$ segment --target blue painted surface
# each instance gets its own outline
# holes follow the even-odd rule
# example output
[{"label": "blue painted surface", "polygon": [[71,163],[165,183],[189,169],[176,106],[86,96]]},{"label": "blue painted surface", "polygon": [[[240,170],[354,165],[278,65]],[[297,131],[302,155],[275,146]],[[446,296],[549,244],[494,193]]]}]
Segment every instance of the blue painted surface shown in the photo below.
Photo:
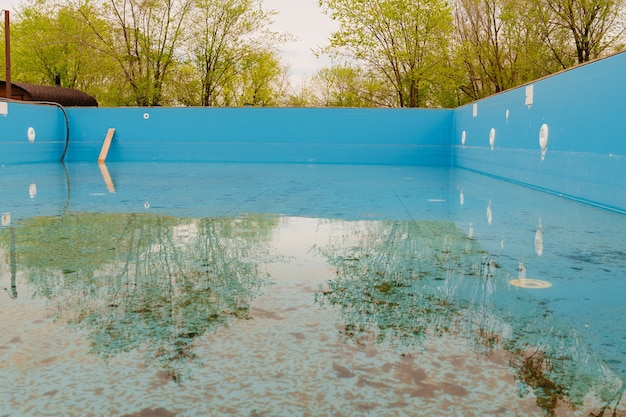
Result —
[{"label": "blue painted surface", "polygon": [[[37,106],[16,102],[8,102],[4,114],[0,114],[0,164],[21,163],[55,162],[60,160],[65,146],[67,124],[62,110],[56,106],[46,105]],[[34,130],[34,141],[30,142],[28,137],[29,127]]]},{"label": "blue painted surface", "polygon": [[[16,416],[52,408],[71,416],[67,406],[83,400],[79,414],[87,407],[107,410],[107,415],[128,414],[150,407],[164,407],[180,414],[204,401],[208,392],[231,393],[256,409],[281,410],[285,390],[279,388],[259,397],[272,370],[284,363],[300,365],[287,367],[280,380],[299,389],[298,380],[316,381],[303,389],[302,414],[321,401],[306,394],[312,390],[328,389],[329,380],[341,384],[331,392],[363,388],[356,378],[338,378],[332,361],[350,364],[368,358],[373,364],[359,365],[370,382],[379,377],[393,402],[417,385],[413,378],[398,378],[397,369],[415,363],[419,372],[450,383],[449,373],[437,369],[457,369],[466,392],[459,401],[459,415],[466,411],[467,399],[484,408],[472,415],[492,415],[495,406],[505,410],[517,398],[526,397],[529,406],[537,401],[527,379],[519,378],[517,359],[536,352],[549,367],[544,376],[564,393],[558,411],[575,415],[596,415],[608,401],[618,412],[624,408],[619,390],[626,378],[624,335],[626,227],[624,217],[460,169],[437,167],[306,164],[258,164],[108,163],[108,180],[96,162],[65,164],[24,164],[0,168],[0,212],[13,218],[0,227],[4,234],[0,270],[4,286],[8,286],[10,268],[14,269],[17,299],[2,296],[4,314],[22,322],[5,321],[4,336],[23,349],[6,349],[9,380],[4,397]],[[140,300],[145,289],[134,292],[135,282],[168,282],[160,289],[172,311],[197,310],[178,293],[203,290],[181,266],[188,263],[202,279],[211,282],[214,274],[232,274],[240,264],[231,260],[241,254],[265,271],[266,257],[237,247],[267,247],[274,267],[268,267],[272,282],[252,304],[245,327],[230,320],[234,332],[210,331],[186,345],[203,361],[194,369],[192,383],[163,384],[158,362],[145,360],[142,344],[100,342],[108,349],[131,346],[107,362],[93,355],[95,325],[66,329],[66,318],[89,317],[90,323],[128,323],[128,334],[135,336],[146,322],[135,310],[106,302],[130,287]],[[350,342],[337,330],[346,325],[348,316],[328,315],[313,302],[316,291],[342,273],[327,260],[347,253],[373,257],[370,268],[354,268],[369,280],[374,273],[395,283],[408,276],[415,285],[432,279],[454,317],[432,311],[418,317],[441,314],[427,334],[428,350],[416,348],[411,358],[385,354],[390,339]],[[45,236],[82,245],[98,266],[97,272],[82,272],[89,261],[67,252],[60,269],[26,261],[38,238]],[[124,213],[111,235],[101,241],[87,222],[72,220],[89,213]],[[433,223],[421,230],[432,232],[432,239],[416,240],[404,226],[426,220],[454,221],[457,231]],[[529,278],[549,281],[551,288],[531,290],[507,284],[518,275],[522,263]],[[428,400],[451,403],[445,389],[436,389],[434,395],[412,397],[416,401],[403,406],[408,416]],[[148,331],[162,336],[151,338],[161,352],[175,343],[161,322]],[[35,359],[54,353],[54,360],[26,363],[9,359],[27,348]],[[243,390],[225,382],[216,370],[227,369],[231,378],[256,388]],[[250,379],[248,360],[236,361],[233,357],[278,359],[252,364],[258,379]],[[369,314],[394,316],[395,308],[368,309],[366,304],[358,304]],[[173,216],[135,223],[133,213]],[[256,233],[245,225],[245,218],[266,221]],[[223,403],[233,410],[233,402],[218,396],[210,404],[211,411]],[[48,217],[23,228],[19,221],[36,215]],[[76,372],[58,372],[79,367],[89,376],[76,384]],[[207,269],[213,257],[223,258],[224,269]],[[62,387],[65,396],[43,395],[52,386]],[[579,398],[590,390],[584,404],[566,403],[568,398]],[[397,300],[416,305],[403,288]],[[23,403],[24,392],[44,400]],[[430,258],[438,258],[438,268],[430,272]],[[126,409],[120,408],[128,401],[124,395],[138,400]],[[297,352],[291,363],[280,359],[291,352]],[[459,358],[471,361],[471,366],[458,366]],[[485,347],[482,334],[496,341]],[[377,395],[376,404],[384,415],[384,404]],[[339,410],[357,409],[352,401]],[[529,415],[542,415],[541,411],[528,408]],[[292,323],[289,313],[305,321]],[[438,379],[429,376],[428,384],[439,384]],[[333,234],[317,234],[316,230],[331,230]],[[415,321],[421,326],[432,325],[430,321]],[[16,244],[7,244],[12,231]],[[498,383],[498,396],[489,392]],[[179,282],[181,291],[170,297]],[[264,212],[278,220],[268,222]],[[276,297],[275,305],[264,301]],[[155,386],[163,387],[155,397]]]},{"label": "blue painted surface", "polygon": [[[457,166],[620,212],[626,212],[626,110],[623,105],[626,89],[623,70],[626,66],[626,53],[621,53],[452,110],[414,109],[319,109],[287,108],[69,108],[70,141],[66,162],[96,161],[107,130],[112,127],[117,130],[106,161],[215,162],[238,162]],[[65,121],[59,108],[8,102],[8,113],[0,116],[0,164],[57,161],[64,152]],[[544,153],[539,146],[539,131],[545,123],[548,127],[548,143]],[[37,134],[35,143],[29,143],[25,133],[32,126]],[[532,88],[532,104],[528,103],[526,93]],[[490,145],[490,133],[493,128],[494,144]],[[465,134],[465,144],[460,143]]]},{"label": "blue painted surface", "polygon": [[312,163],[392,164],[449,165],[452,149],[448,146],[453,110],[363,109],[224,108],[209,109],[205,108],[112,108],[106,109],[78,108],[69,110],[73,135],[70,144],[69,161],[92,161],[97,159],[107,128],[114,127],[116,132],[107,161],[157,161]]},{"label": "blue painted surface", "polygon": [[[485,250],[486,260],[493,259],[510,278],[517,278],[519,264],[524,263],[529,278],[548,280],[554,286],[533,294],[565,323],[585,337],[585,341],[609,363],[613,371],[626,378],[626,368],[622,360],[626,347],[614,338],[625,333],[626,322],[617,319],[624,310],[626,260],[626,222],[623,216],[583,205],[464,170],[444,167],[256,164],[107,163],[108,180],[96,162],[66,164],[47,164],[6,166],[0,169],[0,213],[11,213],[11,225],[34,216],[61,216],[65,213],[115,212],[120,213],[149,213],[188,218],[234,217],[251,213],[262,213],[318,219],[342,219],[350,221],[399,220],[404,221],[451,221]],[[503,294],[495,291],[495,298]]]},{"label": "blue painted surface", "polygon": [[[626,108],[622,105],[626,94],[626,83],[623,76],[626,65],[626,53],[621,53],[535,82],[457,109],[455,115],[455,123],[453,140],[455,165],[608,208],[622,211],[626,209],[626,125]],[[543,156],[538,138],[543,124],[548,125],[548,144]],[[532,104],[526,103],[527,88],[532,88]],[[490,143],[491,128],[495,131],[493,149]],[[461,143],[465,134],[465,146]]]}]

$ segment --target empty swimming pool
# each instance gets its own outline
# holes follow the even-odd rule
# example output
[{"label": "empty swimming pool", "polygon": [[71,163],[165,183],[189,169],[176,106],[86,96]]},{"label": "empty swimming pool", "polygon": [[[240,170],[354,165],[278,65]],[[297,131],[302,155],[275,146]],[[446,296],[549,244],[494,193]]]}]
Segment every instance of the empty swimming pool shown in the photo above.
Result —
[{"label": "empty swimming pool", "polygon": [[129,163],[4,165],[0,177],[2,225],[0,232],[0,331],[1,416],[49,416],[348,415],[541,415],[576,416],[625,413],[626,347],[626,219],[620,215],[460,169],[410,166]]}]

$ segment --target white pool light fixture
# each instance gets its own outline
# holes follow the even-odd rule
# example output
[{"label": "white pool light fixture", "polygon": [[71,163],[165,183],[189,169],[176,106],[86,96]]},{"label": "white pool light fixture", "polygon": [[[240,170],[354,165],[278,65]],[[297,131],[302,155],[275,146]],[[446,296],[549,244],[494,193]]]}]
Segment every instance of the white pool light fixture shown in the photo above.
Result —
[{"label": "white pool light fixture", "polygon": [[28,141],[29,143],[33,143],[35,141],[36,133],[34,128],[33,127],[29,127],[27,131],[27,135]]},{"label": "white pool light fixture", "polygon": [[539,143],[541,150],[541,156],[542,162],[545,158],[545,156],[547,149],[548,144],[549,130],[548,125],[544,123],[541,127],[540,129],[539,136]]}]

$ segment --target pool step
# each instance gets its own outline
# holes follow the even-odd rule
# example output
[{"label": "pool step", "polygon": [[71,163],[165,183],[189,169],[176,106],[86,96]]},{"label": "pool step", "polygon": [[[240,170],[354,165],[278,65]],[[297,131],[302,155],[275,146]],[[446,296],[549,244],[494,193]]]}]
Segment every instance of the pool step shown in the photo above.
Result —
[{"label": "pool step", "polygon": [[106,159],[111,143],[112,140],[115,133],[115,128],[109,128],[108,130],[102,146],[100,154],[98,158],[98,162],[104,162]]}]

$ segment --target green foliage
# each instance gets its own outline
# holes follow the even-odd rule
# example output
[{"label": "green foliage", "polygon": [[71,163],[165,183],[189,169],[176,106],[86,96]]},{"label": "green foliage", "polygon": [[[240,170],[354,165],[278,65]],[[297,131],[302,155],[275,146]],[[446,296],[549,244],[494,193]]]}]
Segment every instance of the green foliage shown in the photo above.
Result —
[{"label": "green foliage", "polygon": [[138,0],[79,0],[68,3],[51,0],[32,0],[15,16],[12,33],[13,79],[17,81],[53,85],[56,75],[60,76],[62,86],[80,89],[95,96],[102,105],[132,105],[147,106],[170,105],[272,105],[278,102],[284,88],[282,66],[274,47],[286,38],[267,30],[271,13],[262,11],[258,0],[157,0],[145,2]]},{"label": "green foliage", "polygon": [[[98,39],[88,27],[81,23],[81,15],[73,8],[65,4],[57,4],[43,0],[36,0],[25,5],[12,24],[12,37],[11,41],[12,51],[12,80],[20,82],[54,85],[57,75],[63,87],[75,88],[95,95],[108,88],[113,62],[105,56],[100,55]],[[97,25],[103,24],[97,17],[93,9],[87,7],[83,13],[91,15]]]},{"label": "green foliage", "polygon": [[[545,63],[553,63],[546,48],[534,27],[536,21],[523,5],[507,0],[460,0],[457,28],[463,61],[469,70],[470,76],[467,83],[463,88],[464,92],[474,99],[499,92],[563,68],[545,68]],[[462,22],[463,16],[470,18]]]},{"label": "green foliage", "polygon": [[453,28],[451,12],[447,2],[442,0],[320,0],[320,4],[335,21],[339,22],[339,30],[332,34],[328,50],[351,61],[384,80],[396,94],[395,105],[399,107],[416,107],[438,104],[431,87],[440,81],[440,70],[446,65],[445,54]]},{"label": "green foliage", "polygon": [[228,106],[249,104],[258,105],[270,105],[276,102],[281,91],[282,69],[273,45],[282,42],[283,37],[268,30],[271,14],[262,10],[258,0],[197,0],[190,16],[190,29],[185,47],[185,55],[189,57],[187,62],[195,67],[201,84],[201,99],[198,105],[209,106]]},{"label": "green foliage", "polygon": [[358,67],[338,65],[322,69],[315,74],[312,84],[315,89],[316,105],[324,107],[390,107],[394,105],[393,101],[388,98],[394,94],[387,87],[385,82],[374,74],[366,72]]},{"label": "green foliage", "polygon": [[164,86],[164,95],[171,99],[170,105],[177,106],[200,106],[202,93],[200,75],[193,63],[186,62],[182,63],[177,62],[171,69],[171,77]]},{"label": "green foliage", "polygon": [[223,105],[234,106],[276,106],[279,102],[279,98],[283,93],[284,87],[283,70],[276,54],[271,51],[259,49],[247,51],[237,65],[234,76],[228,79],[222,90]]},{"label": "green foliage", "polygon": [[277,106],[280,97],[284,94],[285,85],[283,76],[284,71],[276,53],[265,50],[260,50],[249,53],[240,73],[240,81],[234,90],[238,92],[239,101],[236,105],[271,106]]},{"label": "green foliage", "polygon": [[335,65],[321,70],[305,85],[290,89],[277,47],[288,39],[287,35],[274,33],[269,28],[274,12],[262,9],[262,0],[61,0],[28,0],[12,17],[12,72],[14,81],[53,85],[58,75],[62,86],[80,89],[96,97],[102,106],[134,105],[145,106],[278,106],[387,107],[452,107],[505,90],[624,48],[626,24],[623,16],[626,0],[369,0],[319,0],[320,7],[340,25],[320,51],[333,55]]},{"label": "green foliage", "polygon": [[101,1],[96,6],[107,25],[101,28],[92,17],[83,11],[90,4],[86,1],[77,5],[86,25],[91,28],[103,45],[102,52],[112,58],[117,64],[130,91],[130,97],[134,105],[145,106],[156,106],[164,104],[163,87],[175,62],[174,56],[183,36],[183,25],[192,4],[191,0],[170,1],[166,0],[140,1],[112,0],[108,2]]},{"label": "green foliage", "polygon": [[[623,0],[594,0],[588,1],[564,0],[456,0],[455,15],[455,48],[458,65],[462,69],[459,86],[462,101],[470,101],[511,88],[599,56],[605,51],[612,51],[619,47],[618,41],[623,34],[626,22],[617,20],[616,16],[624,6]],[[614,30],[610,37],[608,27]]]},{"label": "green foliage", "polygon": [[562,38],[570,37],[567,45],[576,58],[577,63],[583,63],[598,57],[605,51],[611,51],[616,45],[626,29],[626,24],[623,19],[623,14],[626,3],[622,0],[533,0],[529,3],[543,18],[547,39],[551,42],[553,37]]},{"label": "green foliage", "polygon": [[[449,4],[432,1],[320,0],[320,4],[332,18],[340,24],[340,28],[332,37],[325,51],[352,63],[367,73],[376,73],[391,87],[388,97],[393,99],[393,106],[452,107],[511,88],[588,60],[623,48],[626,21],[618,17],[626,5],[623,0],[456,0]],[[328,77],[313,80],[324,93],[327,89]],[[344,92],[342,80],[337,79],[332,89]],[[321,103],[328,101],[323,93]]]}]

